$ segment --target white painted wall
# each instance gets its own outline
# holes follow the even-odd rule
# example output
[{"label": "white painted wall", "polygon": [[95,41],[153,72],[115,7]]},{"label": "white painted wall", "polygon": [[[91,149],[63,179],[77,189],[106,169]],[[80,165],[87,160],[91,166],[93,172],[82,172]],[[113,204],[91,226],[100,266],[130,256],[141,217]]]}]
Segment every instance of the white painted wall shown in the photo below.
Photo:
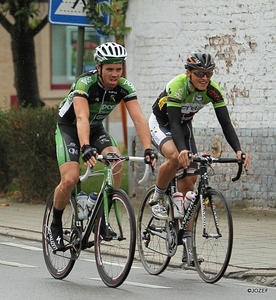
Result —
[{"label": "white painted wall", "polygon": [[[132,27],[132,31],[126,38],[126,47],[128,52],[127,67],[127,78],[133,82],[138,92],[139,101],[147,118],[151,112],[151,106],[168,81],[181,72],[185,72],[184,63],[189,52],[198,49],[205,49],[213,55],[217,64],[213,78],[221,87],[224,92],[231,118],[239,136],[243,150],[250,153],[252,160],[251,170],[248,176],[244,175],[238,184],[233,185],[230,180],[232,171],[229,169],[226,178],[224,169],[216,181],[216,186],[223,190],[227,197],[235,201],[241,201],[251,206],[276,207],[276,144],[275,140],[276,124],[276,102],[275,98],[276,84],[276,0],[195,0],[191,1],[177,0],[129,0],[126,25]],[[215,116],[212,105],[208,105],[195,116],[194,121],[195,136],[199,151],[207,152],[216,136],[222,144],[223,155],[234,155],[232,151],[225,140]],[[130,144],[133,140],[139,145],[132,124],[129,119]]]},{"label": "white painted wall", "polygon": [[[213,79],[219,83],[224,91],[233,122],[238,128],[257,128],[276,127],[275,92],[276,68],[276,57],[275,53],[276,41],[276,3],[272,0],[261,1],[253,0],[232,1],[214,0],[207,1],[197,0],[192,1],[174,0],[130,0],[127,15],[127,26],[133,27],[126,39],[126,46],[129,54],[127,62],[127,76],[136,86],[145,114],[149,116],[151,105],[165,85],[172,77],[184,71],[184,62],[189,52],[195,49],[205,49],[215,56],[217,67]],[[210,114],[214,114],[211,105],[198,114],[195,119],[196,127],[217,126]]]}]

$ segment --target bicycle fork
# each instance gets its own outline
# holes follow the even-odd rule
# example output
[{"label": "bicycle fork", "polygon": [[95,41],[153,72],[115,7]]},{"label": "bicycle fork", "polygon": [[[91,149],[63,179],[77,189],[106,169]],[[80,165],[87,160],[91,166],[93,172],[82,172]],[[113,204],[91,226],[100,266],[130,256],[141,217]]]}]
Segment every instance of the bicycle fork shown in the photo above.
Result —
[{"label": "bicycle fork", "polygon": [[[202,237],[207,238],[217,238],[215,239],[222,237],[221,233],[220,233],[218,220],[216,210],[215,204],[213,202],[211,197],[209,196],[206,198],[201,195],[200,196],[201,209],[202,221]],[[207,228],[206,223],[206,207],[207,203],[212,211],[212,213],[213,219],[216,231],[216,233],[208,233],[206,229]]]}]

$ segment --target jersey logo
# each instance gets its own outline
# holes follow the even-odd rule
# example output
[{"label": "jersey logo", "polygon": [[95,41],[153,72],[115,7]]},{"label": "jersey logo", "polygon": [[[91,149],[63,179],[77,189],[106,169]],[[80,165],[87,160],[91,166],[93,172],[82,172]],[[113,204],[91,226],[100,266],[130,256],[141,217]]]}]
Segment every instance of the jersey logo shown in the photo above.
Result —
[{"label": "jersey logo", "polygon": [[81,82],[87,85],[88,84],[91,82],[92,82],[92,78],[88,76],[83,78],[82,77]]},{"label": "jersey logo", "polygon": [[195,98],[195,102],[198,103],[202,103],[203,97],[202,95],[198,94],[197,94]]},{"label": "jersey logo", "polygon": [[214,87],[210,85],[207,88],[207,96],[213,100],[214,101],[219,102],[217,101],[222,101],[223,99],[221,93]]},{"label": "jersey logo", "polygon": [[127,80],[125,80],[123,84],[125,85],[129,85],[127,86],[132,87],[130,88],[134,91],[136,91],[133,84],[129,81]]},{"label": "jersey logo", "polygon": [[108,137],[104,137],[98,140],[100,144],[102,144],[110,142],[110,139]]},{"label": "jersey logo", "polygon": [[167,101],[167,96],[163,96],[165,97],[160,98],[158,102],[159,109],[162,110],[163,107]]},{"label": "jersey logo", "polygon": [[101,108],[101,112],[105,110],[106,109],[111,111],[112,110],[116,107],[116,104],[113,105],[109,104],[103,104]]}]

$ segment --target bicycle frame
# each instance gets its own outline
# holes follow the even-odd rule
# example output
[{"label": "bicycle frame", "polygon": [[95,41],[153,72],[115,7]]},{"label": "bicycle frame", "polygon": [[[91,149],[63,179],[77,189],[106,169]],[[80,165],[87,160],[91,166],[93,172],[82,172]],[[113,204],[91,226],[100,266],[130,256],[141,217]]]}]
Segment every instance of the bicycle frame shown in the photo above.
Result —
[{"label": "bicycle frame", "polygon": [[[181,225],[181,229],[186,230],[192,217],[195,208],[199,201],[201,206],[202,222],[202,232],[203,237],[215,237],[217,238],[221,236],[219,229],[219,226],[216,211],[216,209],[213,204],[211,207],[214,217],[214,221],[216,226],[217,234],[216,236],[212,235],[208,235],[206,232],[206,222],[205,211],[206,205],[204,201],[204,196],[209,188],[211,188],[209,185],[209,178],[207,170],[207,166],[213,162],[218,163],[227,163],[227,162],[231,163],[236,162],[237,164],[237,159],[219,158],[214,158],[209,155],[204,155],[200,157],[195,156],[194,161],[200,163],[199,169],[191,172],[183,171],[183,174],[176,176],[173,180],[177,190],[177,179],[181,179],[187,176],[199,175],[199,180],[198,185],[195,192],[197,196],[194,198],[185,214]],[[235,178],[232,178],[232,181],[237,181],[240,177],[242,169],[242,165],[240,162],[237,175]]]},{"label": "bicycle frame", "polygon": [[[78,229],[82,232],[82,240],[81,238],[82,249],[93,246],[93,243],[89,245],[88,240],[92,230],[103,204],[103,208],[105,223],[107,227],[109,220],[109,193],[113,188],[113,179],[112,166],[111,162],[112,160],[116,161],[117,157],[115,153],[108,153],[107,157],[99,154],[97,160],[104,164],[103,168],[96,170],[87,167],[86,171],[84,175],[80,176],[79,182],[81,183],[91,178],[99,177],[103,177],[102,185],[101,186],[96,203],[92,211],[88,215],[88,220],[84,229],[82,226],[83,222],[78,219],[77,211],[75,212],[76,218],[76,225]],[[116,219],[120,229],[120,233],[122,236],[122,222],[119,210],[115,199],[114,206],[116,215]],[[140,162],[145,161],[143,157],[126,156],[120,161],[135,161]],[[149,176],[150,171],[149,165],[146,166],[144,177],[138,182],[141,183]],[[78,186],[77,184],[74,190],[74,196],[76,202],[77,200]]]},{"label": "bicycle frame", "polygon": [[[206,218],[205,211],[206,207],[205,200],[204,196],[209,188],[211,188],[209,185],[209,178],[208,173],[207,166],[213,162],[220,163],[233,162],[237,162],[237,159],[219,158],[214,158],[209,155],[204,155],[201,157],[195,156],[194,161],[201,163],[198,170],[184,170],[181,174],[177,174],[171,181],[166,193],[169,197],[170,201],[169,206],[173,208],[172,196],[174,192],[178,191],[177,186],[177,181],[184,178],[188,176],[199,176],[199,181],[195,191],[196,196],[195,197],[190,204],[187,210],[184,214],[180,229],[184,231],[186,230],[193,215],[193,213],[199,202],[201,207],[202,221],[202,236],[208,238],[218,238],[222,236],[219,229],[219,224],[216,212],[216,209],[212,203],[211,209],[213,213],[215,226],[217,234],[208,234],[206,230]],[[236,177],[231,180],[233,181],[238,180],[241,174],[242,164],[239,164],[238,172]],[[178,231],[178,219],[175,219],[173,209],[171,209],[172,219],[175,220],[174,225]],[[157,235],[162,236],[161,233],[156,232]]]},{"label": "bicycle frame", "polygon": [[[86,173],[79,179],[80,183],[92,178],[99,177],[103,177],[102,183],[99,191],[97,200],[93,209],[88,215],[88,219],[85,228],[83,228],[83,223],[80,219],[79,221],[77,212],[75,212],[76,220],[75,225],[79,228],[82,233],[82,240],[81,238],[82,249],[85,249],[87,246],[89,237],[102,206],[103,205],[104,214],[105,220],[106,225],[108,225],[109,219],[109,204],[108,191],[112,188],[113,184],[113,180],[112,169],[111,165],[108,161],[103,162],[104,167],[98,170],[94,170],[87,167]],[[116,216],[118,224],[120,224],[121,220],[118,209],[116,209],[116,201],[115,206]],[[76,186],[74,190],[74,196],[76,202],[77,200],[78,186]]]}]

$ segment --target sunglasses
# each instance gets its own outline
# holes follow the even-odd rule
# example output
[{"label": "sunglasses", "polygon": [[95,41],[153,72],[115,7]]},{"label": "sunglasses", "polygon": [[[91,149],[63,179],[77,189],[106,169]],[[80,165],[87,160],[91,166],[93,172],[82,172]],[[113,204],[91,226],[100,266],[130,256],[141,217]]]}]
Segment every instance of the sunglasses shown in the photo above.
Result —
[{"label": "sunglasses", "polygon": [[197,71],[191,73],[195,74],[198,78],[203,78],[205,75],[207,78],[211,78],[213,74],[213,72],[195,72]]}]

